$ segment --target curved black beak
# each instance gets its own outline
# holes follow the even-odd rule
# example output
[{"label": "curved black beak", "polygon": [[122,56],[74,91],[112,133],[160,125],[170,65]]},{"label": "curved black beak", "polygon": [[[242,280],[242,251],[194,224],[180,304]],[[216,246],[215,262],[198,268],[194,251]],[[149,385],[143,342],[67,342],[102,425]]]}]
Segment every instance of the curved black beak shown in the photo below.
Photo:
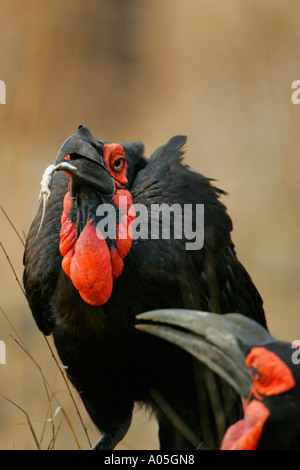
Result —
[{"label": "curved black beak", "polygon": [[82,185],[88,186],[93,188],[97,191],[104,196],[112,196],[114,192],[114,181],[104,165],[99,167],[98,165],[78,156],[78,158],[71,158],[70,163],[73,168],[60,168],[56,171],[62,170],[67,172],[71,177],[71,196],[76,196],[76,188]]},{"label": "curved black beak", "polygon": [[248,370],[245,365],[245,359],[253,346],[263,346],[277,341],[261,325],[245,316],[237,313],[221,314],[181,309],[163,309],[144,313],[137,316],[139,322],[135,328],[169,341],[184,349],[194,356],[223,378],[244,398],[248,397],[252,386],[252,382]]},{"label": "curved black beak", "polygon": [[[105,196],[109,196],[113,195],[114,189],[114,182],[104,163],[102,155],[102,144],[96,140],[87,127],[83,126],[79,126],[77,132],[68,138],[62,146],[56,158],[55,167],[64,162],[67,155],[70,163],[76,169],[69,169],[67,170],[71,177],[74,185],[87,185],[94,188]],[[64,168],[58,168],[58,170],[64,170]]]}]

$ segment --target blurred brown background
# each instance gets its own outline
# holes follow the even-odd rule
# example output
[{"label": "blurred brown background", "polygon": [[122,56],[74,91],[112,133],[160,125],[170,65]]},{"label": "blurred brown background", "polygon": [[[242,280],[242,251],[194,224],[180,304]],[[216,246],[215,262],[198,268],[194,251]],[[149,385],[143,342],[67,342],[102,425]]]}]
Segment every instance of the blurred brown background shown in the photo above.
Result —
[{"label": "blurred brown background", "polygon": [[[291,103],[292,82],[300,78],[300,3],[290,0],[226,0],[197,0],[50,0],[0,0],[0,79],[6,82],[6,104],[0,104],[0,203],[20,234],[27,233],[38,206],[39,183],[45,167],[54,160],[62,143],[81,124],[86,124],[97,138],[111,140],[143,140],[148,155],[172,136],[179,133],[188,135],[187,162],[204,174],[218,180],[218,185],[229,193],[225,201],[234,223],[233,238],[239,258],[251,275],[263,298],[271,332],[279,338],[291,341],[300,338],[299,191],[300,106]],[[55,449],[78,447],[61,411],[51,420],[48,401],[40,371],[15,340],[18,336],[0,311],[0,339],[6,342],[7,364],[0,366],[0,392],[16,404],[0,397],[0,449],[35,449],[36,445],[25,412],[30,420],[42,448],[49,447],[54,432],[56,436]],[[6,256],[0,249],[0,305],[42,369],[71,421],[83,449],[89,445],[73,405],[43,336],[38,331]],[[156,424],[146,413],[138,410],[131,431],[118,448],[127,449],[157,448]],[[20,280],[22,277],[22,244],[4,215],[0,212],[0,239]],[[80,410],[92,442],[98,438],[98,433],[79,403]],[[58,405],[53,396],[50,405],[53,414]]]}]

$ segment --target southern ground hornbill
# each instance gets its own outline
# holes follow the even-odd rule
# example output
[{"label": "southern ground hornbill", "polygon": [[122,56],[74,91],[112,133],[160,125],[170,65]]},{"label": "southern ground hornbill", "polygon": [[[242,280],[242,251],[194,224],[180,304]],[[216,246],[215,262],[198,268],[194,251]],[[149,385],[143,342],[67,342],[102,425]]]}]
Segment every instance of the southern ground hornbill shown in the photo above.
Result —
[{"label": "southern ground hornbill", "polygon": [[[52,334],[58,353],[71,381],[78,391],[91,418],[102,433],[95,449],[113,449],[125,435],[130,425],[134,403],[146,404],[155,412],[159,425],[160,449],[218,448],[226,428],[239,417],[240,401],[237,394],[215,374],[214,379],[217,399],[212,399],[211,387],[206,380],[209,369],[180,348],[135,329],[136,315],[145,311],[162,308],[177,308],[198,309],[220,313],[236,311],[253,318],[266,328],[262,301],[248,274],[238,260],[231,239],[232,222],[219,198],[223,192],[212,185],[210,180],[182,163],[185,136],[175,136],[148,159],[143,156],[143,145],[137,142],[113,143],[96,140],[85,126],[79,126],[78,131],[64,142],[54,164],[46,169],[42,182],[42,195],[47,203],[41,205],[29,231],[24,257],[24,284],[27,298],[37,325],[45,335]],[[132,224],[137,222],[139,205],[148,209],[163,203],[168,206],[192,207],[190,223],[195,227],[198,204],[204,206],[204,245],[199,249],[185,249],[193,229],[179,237],[172,232],[165,237],[165,220],[160,213],[158,220],[159,236],[152,236],[146,222],[152,213],[148,211],[139,228],[141,232],[147,227],[147,236],[133,236]],[[115,223],[115,233],[109,232],[107,214],[98,210],[102,207],[113,207],[118,217]],[[171,229],[175,227],[175,214],[170,213]],[[100,231],[101,222],[106,228]]]},{"label": "southern ground hornbill", "polygon": [[299,350],[295,344],[278,341],[264,328],[255,321],[240,314],[230,313],[221,316],[212,313],[175,309],[167,309],[147,313],[137,316],[141,320],[152,323],[137,325],[137,328],[169,341],[181,347],[212,369],[230,383],[242,398],[244,413],[243,419],[230,426],[226,433],[221,446],[221,450],[300,450],[300,377]]}]

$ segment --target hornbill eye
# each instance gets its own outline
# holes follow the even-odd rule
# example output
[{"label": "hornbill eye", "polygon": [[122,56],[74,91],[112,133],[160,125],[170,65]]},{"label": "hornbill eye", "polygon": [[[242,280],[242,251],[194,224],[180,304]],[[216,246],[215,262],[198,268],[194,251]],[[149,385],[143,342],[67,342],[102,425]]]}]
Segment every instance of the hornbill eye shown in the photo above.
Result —
[{"label": "hornbill eye", "polygon": [[112,165],[114,170],[117,171],[121,171],[124,165],[125,161],[125,159],[123,158],[119,158],[115,160]]}]

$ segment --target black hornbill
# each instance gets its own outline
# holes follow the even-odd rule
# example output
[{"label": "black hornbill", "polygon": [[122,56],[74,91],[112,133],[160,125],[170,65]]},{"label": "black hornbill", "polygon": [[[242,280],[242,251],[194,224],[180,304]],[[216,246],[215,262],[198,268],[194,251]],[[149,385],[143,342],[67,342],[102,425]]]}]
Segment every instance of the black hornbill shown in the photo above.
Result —
[{"label": "black hornbill", "polygon": [[138,324],[137,328],[169,341],[186,350],[226,380],[242,397],[244,412],[243,418],[229,427],[222,442],[221,450],[300,450],[300,371],[299,356],[300,352],[295,344],[277,340],[264,328],[255,321],[240,314],[228,313],[221,316],[213,313],[176,309],[167,309],[145,313],[137,317],[144,322],[152,321],[148,324]]},{"label": "black hornbill", "polygon": [[[58,353],[71,381],[80,394],[88,413],[102,434],[94,449],[112,449],[124,437],[130,425],[134,403],[147,404],[155,412],[159,425],[160,449],[192,449],[202,446],[217,448],[228,425],[236,420],[240,409],[239,397],[217,375],[220,402],[232,403],[226,410],[226,422],[219,424],[210,399],[202,365],[183,350],[161,340],[137,331],[134,327],[136,315],[145,311],[162,308],[191,308],[223,313],[234,310],[254,318],[266,328],[266,322],[261,299],[249,275],[237,259],[231,238],[232,222],[219,198],[224,192],[213,186],[210,180],[182,163],[186,136],[177,136],[155,151],[149,159],[145,158],[143,145],[138,142],[114,143],[96,140],[86,127],[80,125],[77,132],[67,139],[59,152],[54,165],[47,168],[42,179],[42,195],[47,203],[41,205],[28,234],[24,257],[24,284],[27,298],[37,325],[45,335],[52,334]],[[200,249],[186,249],[187,242],[191,242],[194,228],[178,237],[170,230],[170,236],[165,237],[165,220],[161,213],[152,238],[152,212],[148,209],[139,227],[135,226],[136,233],[147,229],[146,236],[133,236],[132,224],[138,220],[139,207],[155,208],[163,203],[167,206],[192,207],[190,222],[195,227],[198,203],[204,205],[204,246]],[[108,214],[101,211],[103,207],[113,207],[118,217],[114,233],[107,230]],[[170,211],[171,230],[175,225],[175,215]]]}]

